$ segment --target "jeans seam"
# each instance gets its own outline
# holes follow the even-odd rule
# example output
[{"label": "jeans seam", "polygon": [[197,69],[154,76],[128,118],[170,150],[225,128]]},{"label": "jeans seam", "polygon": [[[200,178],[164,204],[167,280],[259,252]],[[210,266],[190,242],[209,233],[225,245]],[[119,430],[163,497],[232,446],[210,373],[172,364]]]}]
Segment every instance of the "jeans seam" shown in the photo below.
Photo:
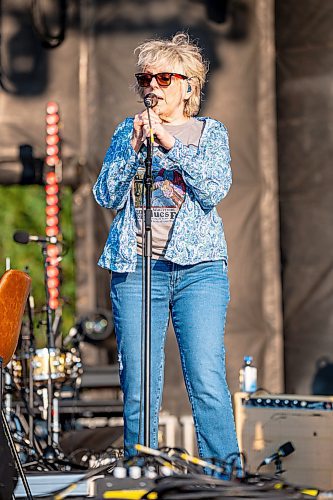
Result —
[{"label": "jeans seam", "polygon": [[178,341],[179,348],[180,354],[183,370],[185,383],[188,393],[189,398],[192,408],[193,418],[196,430],[197,438],[197,443],[200,457],[203,457],[203,449],[199,432],[199,427],[196,414],[194,399],[192,389],[188,375],[185,359],[182,348],[179,336],[174,326],[176,336]]},{"label": "jeans seam", "polygon": [[174,263],[172,263],[172,267],[170,272],[169,283],[169,308],[171,307],[172,309],[174,294]]},{"label": "jeans seam", "polygon": [[[161,361],[159,368],[158,389],[157,387],[158,393],[158,394],[156,398],[156,402],[154,411],[153,422],[154,425],[152,434],[153,440],[156,444],[158,447],[158,432],[159,410],[161,401],[162,391],[161,383],[163,375],[163,369],[162,371],[163,361]],[[165,324],[163,336],[160,350],[161,354],[164,350],[165,341],[169,318],[167,318],[167,320]],[[163,355],[162,354],[161,360],[163,359]]]}]

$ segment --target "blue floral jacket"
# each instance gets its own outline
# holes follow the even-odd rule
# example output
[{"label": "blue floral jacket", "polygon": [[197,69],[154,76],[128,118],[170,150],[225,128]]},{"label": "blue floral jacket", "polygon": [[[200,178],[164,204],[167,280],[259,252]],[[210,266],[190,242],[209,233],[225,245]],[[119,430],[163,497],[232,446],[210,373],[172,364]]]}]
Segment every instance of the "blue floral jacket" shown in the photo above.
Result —
[{"label": "blue floral jacket", "polygon": [[[181,173],[186,185],[186,193],[184,201],[175,219],[172,235],[165,253],[165,258],[181,265],[193,264],[204,261],[227,259],[227,250],[222,221],[215,207],[229,190],[232,180],[227,129],[221,122],[204,116],[195,119],[205,122],[199,146],[185,146],[177,138],[173,148],[167,151],[159,147],[153,157],[154,165],[167,170],[176,170]],[[118,210],[113,221],[105,247],[98,263],[101,267],[120,272],[133,272],[136,266],[137,254],[136,240],[137,222],[131,188],[132,182],[139,166],[144,166],[144,147],[137,154],[132,148],[130,142],[133,126],[133,118],[126,118],[116,129],[103,163],[102,168],[93,190],[96,201],[103,207]]]}]

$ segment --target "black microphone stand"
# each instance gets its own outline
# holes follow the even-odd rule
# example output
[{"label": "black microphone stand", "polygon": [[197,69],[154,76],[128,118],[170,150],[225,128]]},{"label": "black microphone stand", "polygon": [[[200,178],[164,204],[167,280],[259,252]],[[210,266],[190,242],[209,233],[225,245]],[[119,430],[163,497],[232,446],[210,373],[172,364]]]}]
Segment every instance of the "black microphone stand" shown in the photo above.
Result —
[{"label": "black microphone stand", "polygon": [[[144,236],[143,240],[144,262],[144,303],[145,319],[144,323],[145,327],[144,332],[144,445],[150,448],[150,424],[151,406],[150,408],[151,394],[151,269],[152,247],[152,230],[151,226],[152,212],[151,204],[153,183],[152,172],[153,145],[154,141],[153,135],[151,131],[150,137],[147,137],[147,153],[145,161],[146,172],[144,177],[145,195],[145,208],[143,212]],[[152,130],[149,109],[150,105],[145,102],[147,109],[150,131]]]},{"label": "black microphone stand", "polygon": [[47,445],[43,452],[44,458],[51,461],[55,460],[58,454],[53,445],[52,433],[53,433],[52,425],[53,407],[53,389],[52,376],[51,353],[55,348],[55,341],[52,326],[52,312],[49,303],[49,295],[47,283],[47,268],[48,264],[47,259],[47,242],[41,242],[44,267],[44,281],[46,301],[46,329],[47,339],[48,361],[48,368],[49,376],[47,382],[47,423]]}]

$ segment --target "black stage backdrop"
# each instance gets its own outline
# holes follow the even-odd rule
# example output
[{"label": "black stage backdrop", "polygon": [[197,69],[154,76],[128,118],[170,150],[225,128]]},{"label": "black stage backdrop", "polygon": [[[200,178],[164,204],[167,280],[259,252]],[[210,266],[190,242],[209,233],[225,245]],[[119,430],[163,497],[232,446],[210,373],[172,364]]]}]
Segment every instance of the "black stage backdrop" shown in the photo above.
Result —
[{"label": "black stage backdrop", "polygon": [[[323,356],[332,362],[333,354],[333,188],[333,107],[332,92],[333,70],[333,4],[329,1],[308,0],[301,2],[294,0],[278,0],[276,4],[277,88],[278,143],[281,227],[281,246],[283,281],[284,325],[286,384],[287,391],[302,394],[311,391],[313,378]],[[329,384],[326,380],[326,389],[333,393],[333,380]]]}]

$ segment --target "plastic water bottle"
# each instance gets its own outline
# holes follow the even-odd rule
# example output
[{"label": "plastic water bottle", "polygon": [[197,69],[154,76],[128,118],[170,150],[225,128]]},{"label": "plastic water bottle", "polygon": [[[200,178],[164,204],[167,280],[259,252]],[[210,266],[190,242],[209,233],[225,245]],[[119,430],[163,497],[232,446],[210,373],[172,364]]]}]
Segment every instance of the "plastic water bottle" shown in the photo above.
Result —
[{"label": "plastic water bottle", "polygon": [[250,356],[244,356],[244,362],[242,367],[240,370],[239,375],[240,391],[243,392],[249,392],[249,393],[257,391],[257,369],[253,363],[253,358]]}]

